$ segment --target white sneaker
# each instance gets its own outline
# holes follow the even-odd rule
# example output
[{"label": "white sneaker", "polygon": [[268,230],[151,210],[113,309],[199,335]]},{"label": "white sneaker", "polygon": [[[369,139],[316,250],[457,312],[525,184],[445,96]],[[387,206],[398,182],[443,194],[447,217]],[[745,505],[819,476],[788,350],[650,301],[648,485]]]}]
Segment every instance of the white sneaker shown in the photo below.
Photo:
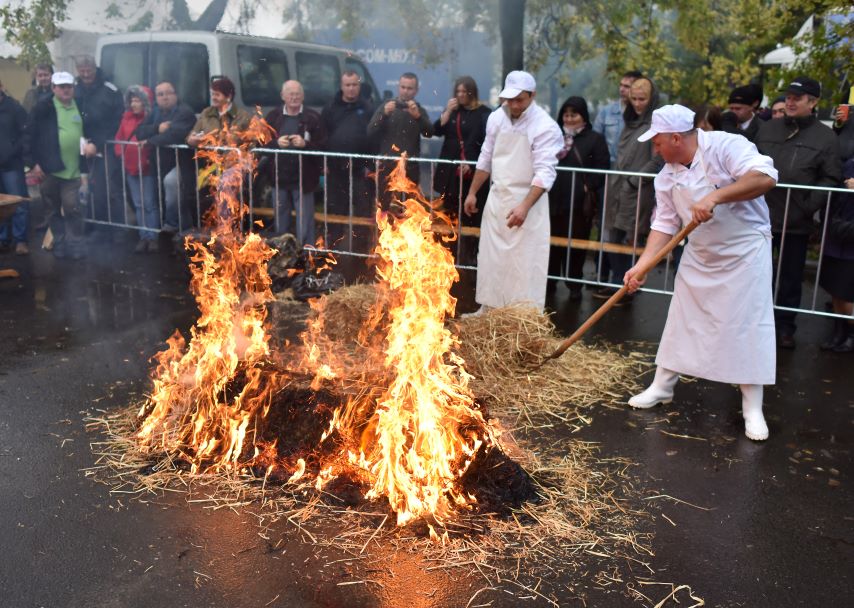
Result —
[{"label": "white sneaker", "polygon": [[462,319],[474,318],[479,317],[486,313],[492,307],[485,305],[481,305],[476,311],[469,313],[461,314],[460,317]]},{"label": "white sneaker", "polygon": [[673,391],[660,388],[653,383],[651,386],[641,393],[632,397],[628,400],[628,404],[635,409],[647,409],[659,404],[668,404],[672,402],[673,396]]},{"label": "white sneaker", "polygon": [[769,430],[762,411],[763,391],[763,385],[741,385],[742,395],[742,412],[745,423],[745,436],[754,441],[763,441],[768,439],[769,435]]}]

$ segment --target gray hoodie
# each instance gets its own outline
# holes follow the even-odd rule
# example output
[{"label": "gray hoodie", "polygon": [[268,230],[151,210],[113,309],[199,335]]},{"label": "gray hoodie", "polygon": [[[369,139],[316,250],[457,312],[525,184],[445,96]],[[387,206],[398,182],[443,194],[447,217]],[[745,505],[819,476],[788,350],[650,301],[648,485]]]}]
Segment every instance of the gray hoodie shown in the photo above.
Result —
[{"label": "gray hoodie", "polygon": [[[608,229],[615,228],[626,231],[629,239],[633,239],[634,235],[636,217],[638,221],[638,236],[646,236],[650,231],[650,217],[655,201],[652,179],[642,179],[637,177],[609,176],[605,224]],[[623,114],[624,125],[618,145],[617,162],[613,168],[617,170],[657,173],[663,165],[663,160],[653,154],[653,145],[651,141],[638,142],[637,138],[651,127],[652,112],[659,106],[659,94],[653,81],[650,103],[642,115],[637,114],[631,104],[627,105]],[[638,191],[642,181],[639,214],[636,210],[638,199]]]}]

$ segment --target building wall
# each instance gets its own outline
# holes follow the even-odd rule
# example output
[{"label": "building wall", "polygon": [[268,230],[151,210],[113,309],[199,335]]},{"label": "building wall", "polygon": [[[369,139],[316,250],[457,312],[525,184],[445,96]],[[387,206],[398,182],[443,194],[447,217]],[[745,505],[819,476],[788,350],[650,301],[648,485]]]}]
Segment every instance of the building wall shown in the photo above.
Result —
[{"label": "building wall", "polygon": [[26,92],[30,88],[32,80],[30,72],[19,65],[13,59],[0,58],[0,79],[7,94],[21,102]]}]

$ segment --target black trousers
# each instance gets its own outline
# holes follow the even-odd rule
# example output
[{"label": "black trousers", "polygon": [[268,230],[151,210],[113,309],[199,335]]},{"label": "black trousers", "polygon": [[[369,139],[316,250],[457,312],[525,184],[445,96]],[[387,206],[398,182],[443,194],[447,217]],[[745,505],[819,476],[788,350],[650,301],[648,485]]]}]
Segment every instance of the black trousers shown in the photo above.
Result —
[{"label": "black trousers", "polygon": [[[326,208],[329,214],[345,216],[352,216],[359,219],[372,218],[375,210],[374,181],[366,177],[367,164],[361,160],[353,160],[352,174],[350,168],[351,160],[343,160],[336,158],[330,158],[327,165],[326,186]],[[339,249],[351,250],[362,253],[367,253],[373,245],[374,227],[353,223],[352,232],[347,224],[328,222],[326,226],[328,241],[327,245]],[[352,202],[351,199],[351,175],[352,177]]]},{"label": "black trousers", "polygon": [[[777,255],[774,267],[774,286],[777,295],[775,305],[797,308],[801,306],[802,288],[809,236],[804,234],[786,234],[781,257],[779,249],[782,239],[782,233],[774,233],[772,244],[773,248]],[[792,335],[796,332],[795,312],[775,310],[775,321],[777,332],[784,335]],[[776,272],[779,263],[779,274]]]},{"label": "black trousers", "polygon": [[108,146],[105,150],[106,156],[97,156],[87,160],[89,168],[89,181],[92,199],[92,208],[91,217],[96,220],[105,221],[115,224],[125,224],[129,223],[125,208],[122,168],[122,159],[114,155]]},{"label": "black trousers", "polygon": [[[550,250],[549,267],[549,275],[567,277],[579,279],[583,278],[583,268],[587,257],[588,249],[570,249],[569,254],[569,265],[566,264],[567,250],[562,247],[552,246]],[[572,231],[571,238],[577,239],[588,240],[592,229],[592,216],[586,216],[580,204],[574,210],[572,221]],[[551,230],[551,235],[565,238],[569,233],[569,213],[554,215],[550,218]],[[569,284],[571,289],[581,289],[582,285],[573,283]]]}]

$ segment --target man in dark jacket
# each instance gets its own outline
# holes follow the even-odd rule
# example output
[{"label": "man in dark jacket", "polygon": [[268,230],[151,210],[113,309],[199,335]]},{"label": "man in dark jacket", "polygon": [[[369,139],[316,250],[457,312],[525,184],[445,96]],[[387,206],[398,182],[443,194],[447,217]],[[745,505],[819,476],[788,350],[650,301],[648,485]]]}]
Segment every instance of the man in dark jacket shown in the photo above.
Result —
[{"label": "man in dark jacket", "polygon": [[[350,154],[370,154],[372,150],[367,135],[367,128],[373,112],[370,102],[361,96],[361,78],[355,71],[347,70],[341,75],[341,88],[333,100],[322,111],[321,118],[328,137],[326,147],[327,151]],[[352,216],[371,216],[372,182],[367,175],[374,170],[373,164],[363,159],[350,159],[329,157],[327,161],[326,190],[328,213],[351,216],[351,190],[352,194]],[[332,224],[327,226],[331,244],[336,242],[345,235],[339,224]]]},{"label": "man in dark jacket", "polygon": [[115,85],[107,81],[91,56],[85,55],[78,59],[76,66],[78,75],[75,91],[75,101],[83,120],[83,124],[88,143],[85,147],[84,152],[90,167],[90,176],[95,219],[117,223],[125,223],[124,205],[121,183],[121,161],[116,158],[112,146],[107,146],[106,142],[114,138],[124,110],[124,104],[122,96]]},{"label": "man in dark jacket", "polygon": [[34,78],[35,86],[28,90],[23,100],[22,105],[28,114],[31,112],[37,102],[44,98],[52,96],[51,79],[54,70],[50,64],[44,63],[36,66],[34,73]]},{"label": "man in dark jacket", "polygon": [[184,186],[180,190],[187,193],[187,201],[195,183],[193,172],[192,154],[189,150],[166,148],[170,146],[183,144],[197,119],[191,107],[179,101],[173,83],[165,81],[158,84],[155,89],[156,109],[136,128],[135,135],[139,141],[156,147],[155,158],[158,175],[163,181],[165,203],[163,232],[176,232],[191,223],[191,216],[189,210],[180,206],[181,193],[178,185]]},{"label": "man in dark jacket", "polygon": [[[841,183],[841,165],[837,140],[833,131],[818,120],[815,111],[821,92],[820,83],[808,77],[797,77],[785,91],[786,99],[785,118],[762,123],[755,142],[760,152],[772,158],[779,173],[779,183],[816,186],[835,187]],[[825,192],[778,188],[767,192],[766,197],[770,212],[774,247],[779,253],[776,305],[794,308],[800,308],[803,276],[809,236],[813,229],[813,215],[826,205],[828,198]],[[777,310],[775,314],[779,345],[783,348],[794,349],[795,313]]]},{"label": "man in dark jacket", "polygon": [[86,164],[81,152],[81,140],[86,134],[83,121],[74,99],[74,77],[66,72],[57,72],[52,75],[53,96],[38,102],[29,117],[26,129],[25,148],[25,163],[32,168],[32,173],[43,179],[41,187],[42,196],[50,214],[50,227],[54,237],[53,254],[59,258],[69,256],[75,260],[86,256],[83,241],[83,218],[79,202],[80,191],[87,188]]},{"label": "man in dark jacket", "polygon": [[722,115],[723,131],[742,135],[752,142],[755,142],[761,120],[756,115],[762,99],[762,89],[757,85],[752,84],[733,88],[728,100],[729,110]]},{"label": "man in dark jacket", "polygon": [[[7,95],[0,82],[0,193],[25,197],[28,196],[24,173],[23,150],[24,131],[27,117],[25,109],[15,100]],[[28,206],[25,201],[18,205],[12,218],[0,226],[0,249],[4,250],[11,245],[10,238],[14,241],[15,254],[24,255],[28,253],[27,238]]]},{"label": "man in dark jacket", "polygon": [[[277,233],[290,232],[291,212],[296,209],[296,238],[302,246],[315,244],[314,193],[319,185],[319,178],[322,171],[322,157],[290,153],[278,153],[272,167],[275,186],[274,198],[276,213],[275,229]],[[283,84],[281,94],[283,105],[271,111],[266,118],[267,123],[275,130],[276,135],[271,147],[294,151],[307,150],[323,150],[326,140],[326,133],[318,113],[304,106],[304,89],[298,81],[290,80]]]},{"label": "man in dark jacket", "polygon": [[[397,156],[405,152],[409,158],[419,157],[421,136],[431,137],[433,133],[432,124],[426,111],[415,100],[418,90],[418,77],[413,73],[406,72],[400,77],[398,87],[398,98],[386,102],[377,109],[368,127],[368,136],[376,142],[378,155]],[[381,165],[379,181],[380,197],[385,208],[391,200],[391,194],[387,189],[387,179],[394,166],[394,161],[383,161]],[[417,163],[407,163],[407,177],[417,184],[419,180],[420,172]]]}]

